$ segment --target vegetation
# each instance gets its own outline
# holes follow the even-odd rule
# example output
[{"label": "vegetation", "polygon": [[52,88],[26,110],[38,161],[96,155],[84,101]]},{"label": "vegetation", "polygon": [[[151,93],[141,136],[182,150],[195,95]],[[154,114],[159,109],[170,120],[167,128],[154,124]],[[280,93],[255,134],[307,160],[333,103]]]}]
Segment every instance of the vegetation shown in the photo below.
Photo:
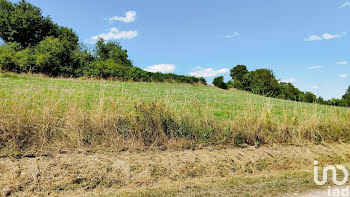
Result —
[{"label": "vegetation", "polygon": [[227,89],[228,87],[228,86],[224,81],[224,80],[223,76],[219,76],[219,77],[214,78],[213,83],[214,86],[224,89]]},{"label": "vegetation", "polygon": [[[324,186],[317,186],[313,181],[312,163],[315,159],[319,162],[319,166],[324,166],[336,163],[349,169],[349,165],[350,144],[329,144],[325,145],[295,146],[280,146],[262,147],[258,149],[250,147],[243,148],[217,147],[155,151],[137,151],[122,149],[117,150],[106,147],[99,149],[86,150],[82,149],[56,149],[49,153],[45,152],[37,153],[30,152],[23,154],[14,153],[7,156],[1,155],[1,160],[0,170],[3,174],[0,178],[0,196],[119,196],[235,196],[239,197],[276,196],[298,193],[312,189],[327,189],[327,186],[332,186],[332,180],[328,178],[328,183]],[[342,178],[339,173],[338,179]]]},{"label": "vegetation", "polygon": [[237,65],[236,67],[232,68],[230,74],[234,82],[230,81],[225,84],[222,76],[215,78],[213,84],[218,87],[224,89],[228,87],[251,92],[257,94],[281,99],[304,102],[312,103],[316,103],[330,105],[350,107],[350,85],[342,99],[333,99],[326,101],[321,97],[317,97],[313,93],[309,92],[302,92],[291,83],[279,82],[276,78],[272,70],[266,69],[258,69],[254,71],[248,71],[245,65]]},{"label": "vegetation", "polygon": [[[0,47],[0,70],[9,72],[24,73],[42,73],[51,76],[80,77],[85,77],[102,78],[106,79],[111,78],[122,80],[165,82],[197,83],[206,84],[205,78],[201,78],[171,74],[153,73],[144,71],[140,68],[134,67],[132,62],[128,57],[127,50],[122,49],[119,43],[115,42],[109,42],[105,43],[103,39],[98,40],[93,53],[85,49],[83,45],[79,44],[79,38],[72,29],[55,24],[49,17],[43,17],[40,9],[23,0],[18,3],[12,3],[6,0],[0,0],[0,37],[4,40],[6,44]],[[342,99],[334,99],[327,101],[320,97],[318,98],[310,92],[303,92],[296,88],[290,83],[279,82],[274,75],[272,70],[264,69],[260,69],[253,71],[248,71],[245,65],[238,65],[232,69],[230,74],[233,80],[225,83],[222,76],[215,78],[213,84],[218,87],[223,89],[234,88],[247,91],[266,96],[289,100],[307,102],[317,102],[323,104],[342,106],[350,106],[350,97],[348,92]]]},{"label": "vegetation", "polygon": [[[0,196],[42,195],[85,196],[90,192],[94,195],[119,196],[154,196],[177,195],[188,196],[223,195],[246,196],[274,196],[301,189],[314,188],[311,171],[305,171],[316,158],[323,165],[334,161],[338,164],[349,163],[349,144],[341,144],[350,140],[350,108],[321,105],[312,102],[342,106],[350,106],[350,86],[343,98],[326,101],[309,92],[302,92],[290,83],[278,82],[272,70],[262,69],[250,71],[242,64],[231,69],[232,80],[225,83],[222,76],[215,78],[213,84],[221,89],[204,86],[192,85],[196,83],[206,84],[205,79],[172,74],[150,73],[134,66],[125,49],[117,42],[106,42],[100,38],[92,52],[79,43],[78,37],[72,29],[55,24],[49,17],[42,16],[40,9],[23,0],[18,3],[0,0],[0,36],[6,43],[0,47],[0,79],[0,172]],[[119,80],[94,80],[94,78]],[[294,168],[296,172],[285,172]],[[234,88],[230,91],[220,90]],[[164,151],[148,151],[155,149]]]},{"label": "vegetation", "polygon": [[259,146],[263,144],[272,144],[276,143],[291,144],[317,143],[324,142],[345,142],[350,140],[350,121],[350,109],[280,100],[238,91],[224,91],[220,89],[203,86],[162,83],[144,83],[80,80],[63,80],[11,74],[0,74],[0,95],[1,99],[0,108],[0,145],[2,151],[22,151],[60,146],[65,147],[78,147],[121,146],[160,147],[167,146],[178,140],[177,146],[181,147],[185,146],[216,145],[221,144],[239,146],[246,144]]},{"label": "vegetation", "polygon": [[94,54],[87,50],[79,41],[78,37],[72,29],[55,24],[49,17],[43,17],[40,9],[23,0],[18,3],[12,3],[6,0],[0,0],[0,37],[5,41],[5,45],[0,46],[0,70],[9,72],[24,73],[42,73],[51,76],[80,77],[106,78],[113,78],[121,80],[169,82],[192,83],[197,83],[206,84],[205,79],[195,77],[171,74],[153,73],[144,71],[141,69],[133,66],[132,61],[128,58],[127,51],[123,49],[118,42],[105,42],[102,38],[97,41]]}]

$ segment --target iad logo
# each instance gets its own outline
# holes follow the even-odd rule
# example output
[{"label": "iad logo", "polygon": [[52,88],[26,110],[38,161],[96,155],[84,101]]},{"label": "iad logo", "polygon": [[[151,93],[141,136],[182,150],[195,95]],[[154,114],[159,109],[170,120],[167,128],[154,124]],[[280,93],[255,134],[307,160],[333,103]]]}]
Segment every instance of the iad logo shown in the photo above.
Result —
[{"label": "iad logo", "polygon": [[[314,161],[314,182],[318,185],[324,185],[327,181],[328,179],[327,174],[330,169],[332,172],[332,179],[334,184],[340,186],[340,185],[344,185],[348,180],[348,172],[346,168],[342,166],[338,165],[335,167],[331,165],[326,166],[323,170],[323,177],[322,181],[319,181],[318,172],[318,166],[317,168],[318,162],[316,161]],[[337,171],[336,169],[342,170],[344,175],[344,177],[342,181],[338,181],[337,178]]]}]

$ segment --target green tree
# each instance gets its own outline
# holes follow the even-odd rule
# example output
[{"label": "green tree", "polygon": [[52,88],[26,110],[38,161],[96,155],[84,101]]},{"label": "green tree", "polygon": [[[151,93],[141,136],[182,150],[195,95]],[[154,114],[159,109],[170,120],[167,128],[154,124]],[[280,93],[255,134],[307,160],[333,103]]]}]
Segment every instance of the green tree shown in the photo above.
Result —
[{"label": "green tree", "polygon": [[277,97],[282,98],[289,100],[297,101],[299,100],[299,96],[301,93],[301,91],[299,89],[295,88],[293,84],[291,83],[280,82],[279,95],[279,96]]},{"label": "green tree", "polygon": [[32,5],[24,0],[23,0],[18,3],[12,3],[6,0],[0,0],[0,36],[6,43],[11,42],[16,42],[20,44],[24,48],[30,46],[34,46],[44,39],[44,38],[53,33],[55,26],[49,17],[43,17],[42,14],[41,9]]},{"label": "green tree", "polygon": [[71,51],[75,50],[78,50],[79,48],[79,39],[76,33],[70,28],[60,26],[56,25],[55,25],[51,33],[51,36],[58,38],[63,41],[67,42],[67,47],[69,47]]},{"label": "green tree", "polygon": [[219,76],[219,77],[214,78],[213,83],[213,85],[222,89],[227,89],[227,86],[225,82],[224,83],[224,78],[223,76]]},{"label": "green tree", "polygon": [[346,106],[350,106],[350,86],[349,86],[346,92],[342,97],[342,99],[344,102]]},{"label": "green tree", "polygon": [[273,70],[265,69],[258,69],[256,70],[251,72],[251,82],[250,87],[251,91],[257,94],[260,94],[273,97],[277,96],[279,92],[279,84],[272,71]]},{"label": "green tree", "polygon": [[117,42],[107,42],[106,44],[102,38],[99,38],[96,44],[95,52],[97,57],[98,58],[104,60],[111,59],[117,64],[124,66],[131,67],[133,66],[131,60],[128,59],[127,50],[122,49],[121,45]]},{"label": "green tree", "polygon": [[315,102],[317,97],[312,93],[310,92],[306,92],[304,98],[306,103],[307,102],[311,103]]},{"label": "green tree", "polygon": [[246,67],[245,65],[237,65],[237,66],[231,69],[230,71],[230,75],[232,78],[234,80],[242,82],[243,78],[243,76],[249,72]]},{"label": "green tree", "polygon": [[342,96],[342,99],[346,100],[350,100],[350,85],[347,90],[346,89],[346,93]]},{"label": "green tree", "polygon": [[320,104],[326,104],[324,98],[322,97],[318,97],[316,100],[317,103]]},{"label": "green tree", "polygon": [[234,84],[232,80],[230,80],[226,83],[227,89],[229,89],[234,88]]}]

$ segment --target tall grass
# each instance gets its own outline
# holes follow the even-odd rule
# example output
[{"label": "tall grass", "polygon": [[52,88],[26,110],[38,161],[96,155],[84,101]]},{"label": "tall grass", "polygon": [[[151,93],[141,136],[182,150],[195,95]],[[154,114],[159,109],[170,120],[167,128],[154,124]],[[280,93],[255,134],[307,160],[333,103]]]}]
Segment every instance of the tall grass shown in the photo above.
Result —
[{"label": "tall grass", "polygon": [[350,109],[286,101],[262,97],[238,91],[223,91],[219,89],[204,86],[177,84],[147,83],[71,80],[62,80],[30,76],[6,74],[0,76],[0,145],[3,150],[24,150],[33,149],[37,150],[50,148],[102,147],[129,148],[133,147],[186,146],[225,144],[239,146],[245,144],[254,145],[280,143],[291,144],[330,142],[348,142],[350,138]]}]

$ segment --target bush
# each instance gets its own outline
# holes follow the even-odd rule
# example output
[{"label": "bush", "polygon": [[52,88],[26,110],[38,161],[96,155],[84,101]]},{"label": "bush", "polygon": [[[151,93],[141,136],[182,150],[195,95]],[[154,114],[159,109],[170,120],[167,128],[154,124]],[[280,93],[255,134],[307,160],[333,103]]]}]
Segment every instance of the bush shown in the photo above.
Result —
[{"label": "bush", "polygon": [[224,81],[224,80],[223,76],[219,76],[219,77],[214,78],[213,83],[213,85],[222,89],[227,89],[227,85]]},{"label": "bush", "polygon": [[38,71],[48,75],[55,76],[75,76],[77,70],[81,67],[80,63],[84,63],[84,55],[89,56],[86,54],[84,54],[79,51],[74,51],[72,45],[70,41],[66,39],[61,40],[58,38],[51,37],[47,37],[47,38],[39,43],[35,48],[35,52],[36,64],[38,68]]},{"label": "bush", "polygon": [[30,48],[27,48],[23,50],[17,52],[18,61],[19,61],[20,72],[38,72],[40,71],[36,65],[36,58],[34,54],[34,49]]},{"label": "bush", "polygon": [[8,45],[4,46],[0,46],[0,67],[2,71],[20,72],[19,60],[17,56],[17,53],[18,43],[9,43]]},{"label": "bush", "polygon": [[137,67],[129,67],[121,65],[116,63],[113,59],[110,58],[105,60],[99,59],[91,62],[84,67],[79,71],[81,76],[86,76],[102,78],[113,78],[125,81],[130,80],[134,81],[153,82],[169,82],[190,83],[199,83],[206,84],[205,79],[201,78],[171,74],[153,73],[145,71]]}]

